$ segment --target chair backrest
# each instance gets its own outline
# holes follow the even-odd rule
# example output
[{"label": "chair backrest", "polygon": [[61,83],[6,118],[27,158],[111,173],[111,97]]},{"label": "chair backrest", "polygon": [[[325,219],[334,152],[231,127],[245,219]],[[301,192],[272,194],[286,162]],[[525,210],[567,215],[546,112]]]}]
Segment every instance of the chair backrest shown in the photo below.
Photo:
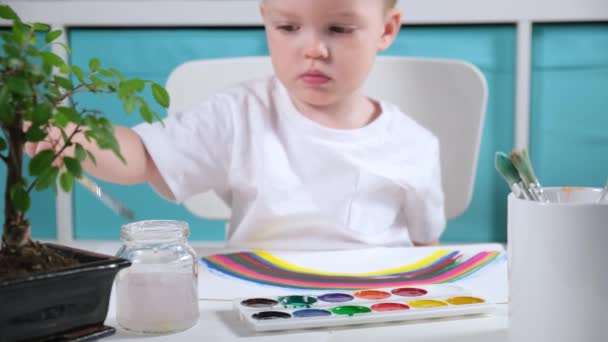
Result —
[{"label": "chair backrest", "polygon": [[[395,104],[419,123],[431,131],[438,137],[440,144],[442,179],[445,196],[445,211],[448,219],[460,216],[468,206],[472,197],[487,99],[487,85],[484,77],[476,67],[469,63],[456,60],[379,56],[365,85],[366,94]],[[213,93],[241,81],[273,74],[269,57],[243,57],[223,59],[191,61],[176,67],[169,76],[166,86],[171,98],[170,114],[185,109]],[[210,219],[230,219],[230,209],[212,191],[192,197],[184,202],[185,207],[195,215]]]}]

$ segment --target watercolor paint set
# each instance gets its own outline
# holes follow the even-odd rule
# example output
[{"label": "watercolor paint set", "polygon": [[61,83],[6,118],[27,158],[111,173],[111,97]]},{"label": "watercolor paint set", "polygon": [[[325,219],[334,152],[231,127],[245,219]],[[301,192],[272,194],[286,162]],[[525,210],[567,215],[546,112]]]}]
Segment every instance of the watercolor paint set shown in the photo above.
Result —
[{"label": "watercolor paint set", "polygon": [[386,289],[376,289],[345,291],[337,291],[307,295],[299,294],[292,295],[252,298],[242,298],[234,301],[234,307],[241,319],[254,331],[269,331],[327,327],[371,323],[392,322],[447,317],[463,317],[489,313],[495,310],[495,304],[472,294],[457,285],[427,285]]}]

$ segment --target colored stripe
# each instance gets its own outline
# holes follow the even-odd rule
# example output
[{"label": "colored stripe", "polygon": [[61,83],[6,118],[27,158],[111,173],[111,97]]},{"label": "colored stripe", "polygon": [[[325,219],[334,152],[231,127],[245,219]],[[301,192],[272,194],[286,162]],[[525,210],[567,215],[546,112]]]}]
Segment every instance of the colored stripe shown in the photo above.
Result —
[{"label": "colored stripe", "polygon": [[224,274],[255,283],[289,288],[312,289],[354,289],[392,287],[431,284],[452,282],[466,277],[495,260],[500,253],[495,251],[480,252],[465,260],[457,261],[463,257],[456,251],[451,252],[443,250],[434,253],[412,264],[386,270],[367,273],[335,273],[304,268],[284,261],[267,252],[259,251],[212,255],[202,259],[210,269]]}]

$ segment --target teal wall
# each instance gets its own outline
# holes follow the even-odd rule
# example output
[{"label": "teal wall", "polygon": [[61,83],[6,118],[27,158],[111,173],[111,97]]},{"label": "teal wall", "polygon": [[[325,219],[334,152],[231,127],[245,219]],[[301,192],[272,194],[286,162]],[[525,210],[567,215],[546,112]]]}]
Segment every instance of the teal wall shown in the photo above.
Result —
[{"label": "teal wall", "polygon": [[[530,152],[538,175],[544,185],[601,185],[608,174],[608,28],[607,23],[595,24],[551,24],[535,25],[533,33],[533,59]],[[393,46],[385,53],[389,55],[423,56],[464,59],[478,66],[488,80],[489,99],[472,204],[462,216],[450,222],[442,240],[446,242],[469,241],[506,241],[506,197],[508,189],[493,169],[493,161],[495,150],[509,151],[513,145],[513,123],[515,79],[515,28],[509,25],[459,26],[406,26]],[[72,29],[69,36],[73,51],[72,63],[84,66],[90,57],[99,57],[106,65],[115,67],[129,76],[150,79],[163,84],[172,69],[183,62],[194,59],[267,54],[263,30],[252,28],[233,29]],[[191,223],[194,240],[222,240],[224,235],[222,222],[202,220],[191,215],[183,208],[163,200],[146,185],[126,187],[101,183],[109,192],[135,211],[137,219],[182,219]],[[117,239],[123,222],[78,185],[75,191],[75,213],[76,239]],[[78,99],[82,105],[109,113],[114,123],[131,126],[141,121],[137,116],[124,116],[120,104],[108,98],[84,96]],[[53,193],[43,194],[32,212],[32,221],[51,223],[44,226],[50,228],[47,233],[39,229],[38,233],[52,237],[55,219]]]},{"label": "teal wall", "polygon": [[608,23],[601,24],[579,24],[563,25],[551,24],[535,26],[534,31],[531,115],[530,152],[535,165],[537,175],[544,186],[600,186],[605,183],[608,176]]}]

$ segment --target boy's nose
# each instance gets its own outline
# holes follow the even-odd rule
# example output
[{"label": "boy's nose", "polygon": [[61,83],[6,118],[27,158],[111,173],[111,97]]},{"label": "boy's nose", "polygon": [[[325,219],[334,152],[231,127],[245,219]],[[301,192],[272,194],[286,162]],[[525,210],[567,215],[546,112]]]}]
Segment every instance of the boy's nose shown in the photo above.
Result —
[{"label": "boy's nose", "polygon": [[307,49],[306,48],[305,54],[306,58],[317,59],[325,59],[329,57],[329,51],[326,44],[321,40],[314,39],[311,43]]}]

